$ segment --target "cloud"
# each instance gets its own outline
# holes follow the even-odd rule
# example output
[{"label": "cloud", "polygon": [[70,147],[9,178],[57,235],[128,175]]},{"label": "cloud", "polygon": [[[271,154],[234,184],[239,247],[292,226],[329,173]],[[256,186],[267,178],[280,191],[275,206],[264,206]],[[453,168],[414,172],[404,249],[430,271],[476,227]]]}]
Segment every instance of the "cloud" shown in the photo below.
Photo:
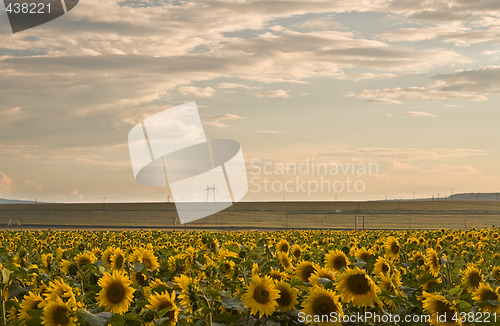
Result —
[{"label": "cloud", "polygon": [[227,121],[239,120],[244,119],[244,118],[234,114],[225,114],[220,116],[215,117],[210,120],[206,121],[204,121],[204,124],[220,128],[224,128],[228,127]]},{"label": "cloud", "polygon": [[13,182],[11,178],[9,176],[2,172],[0,172],[0,191],[3,193],[9,193],[12,191],[13,187]]},{"label": "cloud", "polygon": [[28,189],[42,190],[43,188],[43,186],[35,181],[28,179],[27,178],[24,182],[26,187],[30,188]]},{"label": "cloud", "polygon": [[280,134],[280,132],[275,130],[256,130],[255,133],[266,134]]},{"label": "cloud", "polygon": [[371,102],[392,103],[403,103],[401,99],[439,99],[443,100],[450,99],[456,99],[476,101],[483,101],[488,100],[490,96],[496,96],[500,91],[500,66],[493,66],[476,69],[460,71],[449,74],[440,74],[432,77],[433,85],[426,87],[420,87],[392,88],[365,90],[358,93],[351,92],[345,95],[349,98],[354,97],[364,99]]},{"label": "cloud", "polygon": [[461,148],[399,148],[377,147],[368,147],[352,150],[345,150],[323,151],[317,156],[322,157],[330,157],[336,159],[344,159],[351,160],[352,158],[361,159],[369,161],[382,162],[391,162],[396,161],[400,162],[415,161],[425,161],[429,162],[434,161],[442,161],[462,159],[483,156],[487,156],[492,154],[490,151],[481,149]]},{"label": "cloud", "polygon": [[79,191],[78,189],[74,188],[73,188],[71,192],[71,196],[75,197],[80,201],[84,201],[84,197],[83,196]]},{"label": "cloud", "polygon": [[257,88],[255,87],[237,83],[219,83],[218,86],[219,89],[233,89],[240,88],[249,90]]},{"label": "cloud", "polygon": [[433,21],[462,21],[477,15],[485,15],[498,16],[500,13],[500,6],[498,2],[494,0],[480,0],[476,1],[460,0],[439,0],[435,1],[423,0],[392,0],[387,9],[402,14],[412,19],[435,22]]},{"label": "cloud", "polygon": [[255,94],[257,95],[257,97],[265,98],[263,97],[272,98],[290,98],[290,96],[287,90],[284,90],[281,89],[277,90],[265,91],[263,92]]},{"label": "cloud", "polygon": [[178,91],[183,94],[188,95],[193,95],[199,97],[210,97],[214,95],[215,94],[215,90],[213,88],[209,87],[201,88],[203,87],[186,86],[182,86],[177,88]]},{"label": "cloud", "polygon": [[415,111],[408,111],[407,114],[408,115],[412,117],[425,117],[436,118],[437,116],[433,114],[427,112]]}]

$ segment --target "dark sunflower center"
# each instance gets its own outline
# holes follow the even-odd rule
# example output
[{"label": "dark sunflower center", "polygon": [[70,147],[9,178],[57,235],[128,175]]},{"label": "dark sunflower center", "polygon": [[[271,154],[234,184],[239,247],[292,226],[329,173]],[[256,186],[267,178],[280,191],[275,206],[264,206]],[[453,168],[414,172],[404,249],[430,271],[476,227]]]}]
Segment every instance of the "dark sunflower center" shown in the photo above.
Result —
[{"label": "dark sunflower center", "polygon": [[146,268],[146,269],[150,269],[152,266],[151,260],[148,258],[144,257],[142,261],[143,261],[143,263]]},{"label": "dark sunflower center", "polygon": [[293,251],[293,254],[295,258],[300,258],[301,254],[301,251],[297,249],[298,250]]},{"label": "dark sunflower center", "polygon": [[270,300],[270,294],[266,287],[262,285],[260,285],[256,287],[254,291],[253,297],[257,303],[258,302],[260,304],[267,304]]},{"label": "dark sunflower center", "polygon": [[453,320],[454,312],[449,305],[440,301],[437,301],[436,306],[436,313],[441,316],[444,315],[447,323],[451,323]]},{"label": "dark sunflower center", "polygon": [[138,284],[143,285],[145,281],[145,277],[144,276],[141,272],[137,272],[135,275],[135,278]]},{"label": "dark sunflower center", "polygon": [[115,265],[116,269],[121,269],[123,265],[124,258],[121,254],[116,256],[115,257]]},{"label": "dark sunflower center", "polygon": [[434,280],[430,280],[427,284],[427,288],[429,289],[438,285],[439,283]]},{"label": "dark sunflower center", "polygon": [[498,296],[495,292],[488,290],[482,290],[480,294],[480,301],[494,300],[498,300]]},{"label": "dark sunflower center", "polygon": [[90,263],[90,261],[88,257],[80,257],[78,261],[78,265],[81,267],[86,264],[89,263]]},{"label": "dark sunflower center", "polygon": [[283,265],[285,268],[289,268],[291,265],[289,259],[287,257],[283,257],[281,261]]},{"label": "dark sunflower center", "polygon": [[433,255],[431,259],[431,267],[437,267],[439,265],[438,260],[436,255]]},{"label": "dark sunflower center", "polygon": [[279,305],[283,307],[285,307],[291,304],[292,300],[292,298],[289,292],[284,289],[280,290],[280,297],[276,300]]},{"label": "dark sunflower center", "polygon": [[364,261],[366,261],[370,255],[368,252],[363,252],[362,254],[361,252],[360,258]]},{"label": "dark sunflower center", "polygon": [[[160,311],[168,307],[172,306],[172,303],[169,301],[165,300],[160,303],[158,307],[158,311]],[[166,318],[168,318],[168,320],[173,320],[175,316],[175,314],[174,310],[170,310],[163,316]]]},{"label": "dark sunflower center", "polygon": [[351,292],[357,295],[361,295],[369,293],[371,289],[370,285],[364,274],[357,274],[350,276],[347,280],[347,286],[350,292]]},{"label": "dark sunflower center", "polygon": [[280,281],[281,279],[282,281],[282,276],[278,273],[271,273],[270,276],[272,279]]},{"label": "dark sunflower center", "polygon": [[391,252],[394,254],[398,254],[400,250],[400,246],[396,243],[392,243],[391,248]]},{"label": "dark sunflower center", "polygon": [[389,270],[389,266],[387,264],[383,263],[381,269],[384,274],[386,274]]},{"label": "dark sunflower center", "polygon": [[480,286],[479,285],[481,281],[481,277],[478,272],[473,271],[475,272],[470,273],[468,279],[469,279],[469,283],[474,287]]},{"label": "dark sunflower center", "polygon": [[288,252],[289,248],[287,244],[282,244],[280,250],[280,251],[284,252]]},{"label": "dark sunflower center", "polygon": [[58,306],[52,313],[52,319],[56,325],[68,325],[70,321],[70,320],[67,314],[68,310],[66,307],[62,306]]},{"label": "dark sunflower center", "polygon": [[41,300],[37,300],[32,302],[32,306],[31,307],[30,306],[28,310],[36,309],[40,309],[40,307],[38,305],[43,302]]},{"label": "dark sunflower center", "polygon": [[346,262],[343,256],[338,256],[333,259],[333,267],[337,270],[339,270],[345,266],[346,266]]},{"label": "dark sunflower center", "polygon": [[310,277],[310,276],[316,271],[314,267],[315,266],[309,265],[305,267],[302,272],[302,276],[305,281],[308,281]]},{"label": "dark sunflower center", "polygon": [[222,268],[223,272],[228,272],[230,269],[230,265],[226,263],[222,265]]},{"label": "dark sunflower center", "polygon": [[108,299],[111,303],[116,304],[122,302],[125,298],[125,289],[122,283],[115,281],[108,286],[106,293]]},{"label": "dark sunflower center", "polygon": [[332,313],[337,311],[337,307],[333,301],[330,297],[323,296],[314,300],[312,307],[315,316],[316,315],[328,315]]}]

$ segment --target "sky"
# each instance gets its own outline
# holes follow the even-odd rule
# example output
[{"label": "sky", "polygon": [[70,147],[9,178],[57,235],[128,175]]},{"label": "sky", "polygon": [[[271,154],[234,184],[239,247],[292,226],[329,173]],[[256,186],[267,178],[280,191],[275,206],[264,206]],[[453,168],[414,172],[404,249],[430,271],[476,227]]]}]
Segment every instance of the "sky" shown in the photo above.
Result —
[{"label": "sky", "polygon": [[134,181],[127,140],[130,129],[147,117],[180,104],[196,101],[207,138],[230,138],[240,143],[247,167],[249,190],[243,200],[369,200],[440,196],[466,192],[500,192],[499,108],[500,80],[500,1],[476,0],[233,1],[83,0],[70,13],[43,25],[13,34],[4,7],[0,7],[0,198],[63,202],[98,202],[165,201],[169,193],[166,187],[147,187]]}]

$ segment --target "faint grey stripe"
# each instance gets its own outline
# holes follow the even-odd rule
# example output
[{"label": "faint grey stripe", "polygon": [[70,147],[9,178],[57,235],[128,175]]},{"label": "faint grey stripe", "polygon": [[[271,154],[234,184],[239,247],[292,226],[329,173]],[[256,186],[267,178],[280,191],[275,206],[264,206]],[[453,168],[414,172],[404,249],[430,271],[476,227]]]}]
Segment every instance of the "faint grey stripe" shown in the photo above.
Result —
[{"label": "faint grey stripe", "polygon": [[227,174],[226,169],[224,164],[221,164],[222,169],[226,182],[228,189],[228,191],[230,195],[231,202],[234,204],[235,202],[233,193],[231,187],[230,181]]},{"label": "faint grey stripe", "polygon": [[62,6],[65,14],[66,12],[67,14],[67,10],[65,0],[61,0]]},{"label": "faint grey stripe", "polygon": [[144,122],[145,121],[141,121],[141,124],[142,128],[146,141],[150,155],[151,159],[151,161],[154,161],[154,158],[150,142],[146,129]]}]

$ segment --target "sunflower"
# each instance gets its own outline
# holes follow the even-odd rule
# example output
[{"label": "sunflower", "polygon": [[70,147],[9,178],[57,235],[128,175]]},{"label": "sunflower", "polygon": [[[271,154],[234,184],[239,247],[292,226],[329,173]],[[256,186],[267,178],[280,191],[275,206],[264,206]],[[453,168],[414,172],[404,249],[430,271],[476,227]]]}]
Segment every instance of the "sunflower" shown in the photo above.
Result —
[{"label": "sunflower", "polygon": [[456,314],[458,314],[458,311],[456,307],[455,302],[450,301],[441,295],[435,294],[430,294],[424,291],[423,296],[423,305],[424,311],[431,315],[431,324],[439,326],[450,326],[458,324],[461,325],[460,318],[456,318]]},{"label": "sunflower", "polygon": [[474,265],[473,264],[469,264],[467,268],[463,271],[462,276],[462,284],[467,287],[467,289],[471,290],[475,290],[483,281],[483,277],[480,270]]},{"label": "sunflower", "polygon": [[19,319],[30,319],[31,317],[28,312],[30,310],[42,309],[43,301],[43,297],[42,299],[41,295],[33,292],[29,292],[28,295],[24,295],[24,299],[20,305],[19,315]]},{"label": "sunflower", "polygon": [[350,262],[345,254],[345,253],[337,249],[338,250],[332,251],[330,251],[325,257],[325,263],[328,268],[335,271],[339,271],[346,266]]},{"label": "sunflower", "polygon": [[431,291],[433,292],[437,290],[437,288],[442,282],[441,278],[436,278],[438,279],[432,279],[426,282],[422,285],[422,289],[426,291]]},{"label": "sunflower", "polygon": [[41,257],[42,265],[45,269],[49,271],[51,270],[51,266],[53,262],[54,258],[53,254],[51,253],[47,253],[49,254],[42,254]]},{"label": "sunflower", "polygon": [[144,265],[147,270],[152,271],[159,267],[158,260],[158,259],[154,254],[152,250],[144,249],[140,251],[140,257],[139,255],[140,262]]},{"label": "sunflower", "polygon": [[141,271],[137,271],[139,272],[135,272],[131,273],[131,278],[134,284],[136,284],[140,286],[142,286],[146,283],[147,277],[148,276],[144,275]]},{"label": "sunflower", "polygon": [[290,311],[291,310],[295,310],[295,307],[298,303],[297,298],[299,294],[299,290],[292,288],[287,282],[281,281],[275,284],[276,289],[279,291],[279,296],[276,300],[278,305],[277,309],[282,312]]},{"label": "sunflower", "polygon": [[398,259],[401,249],[400,245],[397,239],[391,236],[387,239],[385,244],[386,252],[387,257],[392,260],[393,259]]},{"label": "sunflower", "polygon": [[61,280],[55,280],[49,282],[49,286],[44,294],[46,298],[47,303],[52,302],[59,298],[65,303],[67,303],[72,306],[76,306],[76,299],[74,294],[72,288]]},{"label": "sunflower", "polygon": [[93,253],[91,252],[86,251],[86,252],[81,253],[74,257],[74,259],[77,264],[80,268],[87,264],[93,264],[97,259]]},{"label": "sunflower", "polygon": [[436,251],[432,248],[428,248],[426,253],[425,260],[425,264],[429,270],[432,276],[436,277],[440,274],[439,273],[441,267],[439,258]]},{"label": "sunflower", "polygon": [[196,296],[197,288],[195,284],[190,277],[182,274],[178,277],[174,277],[174,282],[175,286],[181,290],[179,297],[181,300],[181,306],[187,309],[191,313],[195,307],[193,306],[196,302]]},{"label": "sunflower", "polygon": [[274,312],[275,308],[278,304],[276,301],[279,297],[279,292],[274,285],[273,281],[268,276],[261,278],[258,276],[254,276],[251,283],[246,288],[246,292],[242,297],[245,307],[250,308],[251,314],[258,314],[262,317],[264,315],[270,315]]},{"label": "sunflower", "polygon": [[344,301],[350,302],[355,306],[362,307],[373,306],[375,302],[379,303],[380,302],[377,295],[379,289],[370,277],[366,274],[364,270],[360,270],[357,266],[353,269],[348,269],[338,277],[335,284],[338,291],[341,295]]},{"label": "sunflower", "polygon": [[496,280],[500,280],[500,267],[496,266],[492,269],[490,276],[492,276],[490,277]]},{"label": "sunflower", "polygon": [[320,268],[318,269],[310,276],[309,281],[311,284],[315,284],[320,285],[321,283],[319,279],[321,278],[331,280],[329,281],[334,281],[336,277],[334,273],[329,269],[325,267],[324,268]]},{"label": "sunflower", "polygon": [[[331,318],[337,316],[338,320],[343,314],[341,305],[339,302],[339,296],[335,294],[332,290],[326,289],[318,286],[314,286],[302,305],[303,307],[303,312],[308,316],[312,316],[317,325],[332,325]],[[341,325],[341,322],[334,322],[333,325]]]},{"label": "sunflower", "polygon": [[124,270],[125,268],[125,257],[123,251],[119,248],[115,248],[112,253],[109,259],[111,263],[111,268],[114,270]]},{"label": "sunflower", "polygon": [[13,323],[18,320],[19,307],[19,303],[17,298],[15,296],[12,300],[16,303],[12,305],[12,306],[7,312],[7,319],[9,322],[13,322]]},{"label": "sunflower", "polygon": [[354,251],[354,256],[357,258],[362,260],[366,262],[367,260],[373,253],[372,251],[365,248],[366,247],[362,247]]},{"label": "sunflower", "polygon": [[122,273],[116,270],[111,274],[106,272],[103,277],[99,279],[98,284],[102,289],[98,295],[98,305],[104,307],[106,311],[119,314],[125,313],[128,310],[133,298],[134,289],[130,286],[131,284],[130,280]]},{"label": "sunflower", "polygon": [[165,291],[169,289],[170,288],[168,284],[160,280],[154,280],[146,287],[144,287],[144,294],[148,296],[152,294],[153,293],[157,293]]},{"label": "sunflower", "polygon": [[[500,296],[498,292],[498,288],[494,291],[488,283],[482,283],[476,290],[471,297],[478,303],[482,303],[490,300],[495,301],[500,301]],[[484,311],[488,311],[492,313],[500,313],[500,305],[494,305],[488,304],[481,309]]]},{"label": "sunflower", "polygon": [[293,265],[290,259],[287,254],[280,254],[279,256],[279,260],[281,264],[285,270],[289,270],[293,268]]},{"label": "sunflower", "polygon": [[161,293],[156,293],[151,295],[148,300],[149,304],[145,307],[155,311],[158,313],[164,309],[171,308],[160,318],[166,318],[167,325],[174,325],[177,323],[179,310],[175,304],[175,294],[174,290],[170,296],[167,291],[165,291]]},{"label": "sunflower", "polygon": [[283,239],[281,239],[276,246],[276,252],[279,253],[287,254],[290,248],[290,246],[287,240]]},{"label": "sunflower", "polygon": [[394,302],[394,298],[401,297],[405,297],[405,294],[400,292],[399,289],[402,285],[399,275],[391,275],[393,276],[385,275],[381,275],[377,283],[377,284],[382,291],[382,295],[381,296],[383,301],[387,307],[393,311],[396,307],[396,302]]},{"label": "sunflower", "polygon": [[374,266],[373,274],[378,275],[388,275],[391,270],[391,268],[389,264],[385,258],[381,256],[379,256]]},{"label": "sunflower", "polygon": [[72,321],[76,320],[73,316],[74,311],[76,311],[76,306],[71,307],[66,303],[62,301],[60,297],[56,297],[55,300],[50,300],[48,304],[43,308],[43,312],[42,323],[47,326],[73,326],[76,324]]},{"label": "sunflower", "polygon": [[229,260],[224,260],[219,266],[221,273],[229,277],[233,277],[233,276],[235,272],[235,264],[233,261]]},{"label": "sunflower", "polygon": [[296,244],[292,246],[291,253],[291,254],[293,258],[299,259],[302,255],[302,249],[300,245]]},{"label": "sunflower", "polygon": [[181,273],[185,270],[184,261],[182,255],[178,254],[174,256],[170,256],[168,259],[168,267],[169,271],[173,274],[177,272]]},{"label": "sunflower", "polygon": [[272,269],[269,275],[273,280],[278,281],[282,281],[288,279],[288,275],[282,272],[281,271],[276,269]]},{"label": "sunflower", "polygon": [[295,276],[301,281],[305,283],[309,282],[309,279],[313,273],[314,274],[317,271],[318,267],[314,264],[308,261],[304,261],[297,265],[296,267]]}]

